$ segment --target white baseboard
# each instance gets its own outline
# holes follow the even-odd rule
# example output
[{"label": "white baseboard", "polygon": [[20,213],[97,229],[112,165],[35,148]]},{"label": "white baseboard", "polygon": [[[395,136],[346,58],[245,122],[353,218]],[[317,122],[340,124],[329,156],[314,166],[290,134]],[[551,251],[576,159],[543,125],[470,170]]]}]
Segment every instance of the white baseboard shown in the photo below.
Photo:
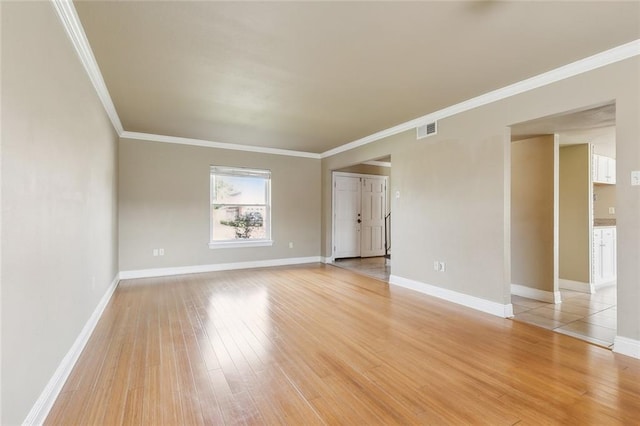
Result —
[{"label": "white baseboard", "polygon": [[497,316],[504,318],[513,317],[513,308],[512,304],[502,304],[479,298],[428,284],[394,275],[390,275],[389,283],[416,291],[474,309]]},{"label": "white baseboard", "polygon": [[594,288],[594,292],[605,287],[613,286],[617,284],[617,280],[613,280],[611,281],[596,283],[595,282]]},{"label": "white baseboard", "polygon": [[559,288],[573,291],[591,294],[595,294],[595,286],[592,284],[586,282],[582,282],[564,279],[558,279]]},{"label": "white baseboard", "polygon": [[616,336],[614,340],[613,351],[620,354],[640,359],[640,341],[625,337],[621,336]]},{"label": "white baseboard", "polygon": [[125,271],[120,272],[120,280],[129,279],[146,278],[177,275],[199,273],[243,269],[301,264],[310,263],[321,263],[323,259],[319,256],[305,257],[276,259],[218,264],[200,265],[177,267],[161,268]]},{"label": "white baseboard", "polygon": [[60,363],[58,367],[24,420],[23,425],[39,425],[43,424],[71,372],[97,324],[103,312],[119,283],[119,275],[116,275],[78,336],[70,349]]},{"label": "white baseboard", "polygon": [[555,304],[561,303],[561,292],[552,292],[536,289],[521,285],[517,284],[511,284],[511,294],[527,298]]}]

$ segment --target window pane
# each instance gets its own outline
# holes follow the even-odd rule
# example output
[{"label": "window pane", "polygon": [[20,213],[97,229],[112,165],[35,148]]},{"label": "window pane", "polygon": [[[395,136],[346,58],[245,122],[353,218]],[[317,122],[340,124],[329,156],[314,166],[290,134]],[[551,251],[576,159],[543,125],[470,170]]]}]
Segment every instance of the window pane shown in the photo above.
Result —
[{"label": "window pane", "polygon": [[212,241],[244,240],[249,239],[267,239],[267,208],[264,206],[253,207],[255,206],[212,206],[213,230]]},{"label": "window pane", "polygon": [[258,177],[248,177],[216,175],[212,179],[212,204],[267,204],[267,179]]}]

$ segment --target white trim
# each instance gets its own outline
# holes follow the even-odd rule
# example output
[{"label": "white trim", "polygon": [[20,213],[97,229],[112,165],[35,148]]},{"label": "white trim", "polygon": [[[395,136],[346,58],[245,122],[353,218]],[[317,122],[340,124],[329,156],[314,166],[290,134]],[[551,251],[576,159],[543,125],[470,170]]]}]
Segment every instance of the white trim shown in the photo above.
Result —
[{"label": "white trim", "polygon": [[65,356],[24,420],[23,425],[39,425],[43,424],[52,407],[76,363],[82,352],[89,340],[101,316],[117,287],[120,279],[119,274],[117,274],[109,286],[90,317],[73,344]]},{"label": "white trim", "polygon": [[417,127],[423,124],[440,120],[488,104],[551,84],[607,65],[640,55],[640,38],[633,41],[613,48],[538,75],[487,93],[409,121],[400,124],[324,152],[321,154],[321,158],[329,157],[373,142]]},{"label": "white trim", "polygon": [[633,339],[621,336],[616,336],[614,339],[613,352],[628,356],[635,358],[640,359],[640,341]]},{"label": "white trim", "polygon": [[69,36],[81,62],[85,69],[90,80],[93,85],[104,108],[111,121],[114,128],[119,135],[123,132],[123,127],[109,93],[85,33],[74,6],[72,0],[51,0],[68,35]]},{"label": "white trim", "polygon": [[592,284],[586,282],[582,282],[564,279],[558,279],[559,288],[578,292],[590,294],[595,294],[595,286]]},{"label": "white trim", "polygon": [[617,277],[616,279],[602,282],[596,282],[594,285],[594,293],[598,290],[605,287],[613,286],[617,284]]},{"label": "white trim", "polygon": [[257,247],[272,246],[274,242],[271,240],[235,240],[231,241],[210,242],[207,246],[211,249],[234,248]]},{"label": "white trim", "polygon": [[406,288],[474,309],[500,317],[505,318],[513,317],[513,308],[512,304],[501,304],[465,294],[413,280],[394,275],[390,275],[389,279],[389,283],[395,285]]},{"label": "white trim", "polygon": [[288,258],[228,263],[176,267],[160,268],[138,270],[120,271],[120,280],[129,279],[146,278],[167,276],[231,270],[291,265],[311,263],[320,263],[323,259],[319,256],[314,256],[310,257]]},{"label": "white trim", "polygon": [[381,167],[385,167],[390,168],[391,166],[391,162],[373,161],[366,161],[361,164],[376,166]]},{"label": "white trim", "polygon": [[265,147],[219,142],[197,139],[145,133],[124,131],[120,135],[121,138],[166,143],[214,148],[230,150],[243,151],[279,155],[308,158],[317,159],[321,158],[320,154],[307,152]]},{"label": "white trim", "polygon": [[555,304],[561,303],[561,294],[559,291],[555,292],[541,290],[517,284],[511,284],[511,294],[527,298]]}]

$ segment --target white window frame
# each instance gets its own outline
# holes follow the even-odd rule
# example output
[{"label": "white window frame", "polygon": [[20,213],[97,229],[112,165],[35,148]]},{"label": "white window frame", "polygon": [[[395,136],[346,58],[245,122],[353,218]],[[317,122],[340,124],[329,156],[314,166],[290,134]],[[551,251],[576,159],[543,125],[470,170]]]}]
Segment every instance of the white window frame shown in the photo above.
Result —
[{"label": "white window frame", "polygon": [[[209,249],[227,248],[254,247],[273,246],[273,241],[271,238],[271,171],[267,169],[256,169],[239,167],[219,166],[212,165],[210,168],[210,181],[209,192],[210,196],[209,211],[210,226],[209,235]],[[214,176],[262,177],[267,179],[265,199],[266,199],[264,225],[267,237],[263,239],[254,238],[246,239],[221,240],[215,241],[213,239],[214,220],[211,207],[215,204],[213,198],[213,192]],[[226,204],[226,206],[247,206],[247,204]],[[259,206],[264,206],[260,203]]]}]

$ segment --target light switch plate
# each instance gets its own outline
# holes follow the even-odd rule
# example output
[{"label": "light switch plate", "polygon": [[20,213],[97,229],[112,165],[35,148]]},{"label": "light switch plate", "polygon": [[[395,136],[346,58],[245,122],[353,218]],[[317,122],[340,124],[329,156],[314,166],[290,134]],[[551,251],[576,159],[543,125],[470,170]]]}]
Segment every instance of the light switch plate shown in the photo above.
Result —
[{"label": "light switch plate", "polygon": [[631,174],[631,185],[634,186],[640,186],[640,171],[632,171]]}]

